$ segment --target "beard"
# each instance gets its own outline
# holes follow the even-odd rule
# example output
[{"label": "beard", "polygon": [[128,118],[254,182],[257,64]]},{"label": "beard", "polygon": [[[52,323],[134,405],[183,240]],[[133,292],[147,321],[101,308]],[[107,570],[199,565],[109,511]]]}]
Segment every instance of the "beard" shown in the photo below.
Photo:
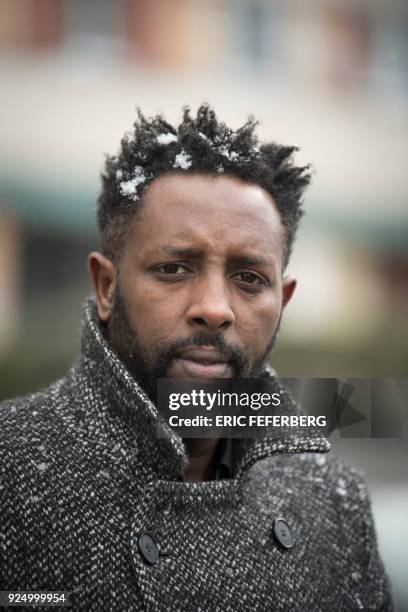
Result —
[{"label": "beard", "polygon": [[226,341],[222,333],[211,334],[200,331],[183,340],[175,340],[167,344],[151,345],[151,357],[147,356],[143,348],[137,331],[132,327],[124,299],[117,286],[112,307],[112,315],[107,327],[107,338],[111,347],[119,357],[128,371],[154,403],[157,399],[157,378],[165,378],[172,361],[177,356],[178,352],[192,345],[199,346],[212,346],[227,358],[234,372],[234,377],[253,378],[259,377],[264,368],[277,339],[281,320],[281,313],[274,331],[263,354],[254,360],[252,366],[250,361],[240,348]]}]

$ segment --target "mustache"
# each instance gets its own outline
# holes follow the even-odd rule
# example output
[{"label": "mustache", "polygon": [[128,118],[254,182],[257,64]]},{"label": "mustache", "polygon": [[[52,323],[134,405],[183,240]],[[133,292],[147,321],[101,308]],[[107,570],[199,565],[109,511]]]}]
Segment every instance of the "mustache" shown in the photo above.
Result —
[{"label": "mustache", "polygon": [[203,346],[212,346],[229,362],[236,372],[242,372],[246,364],[246,359],[241,350],[236,346],[227,342],[221,333],[210,335],[204,332],[197,332],[196,334],[186,339],[173,342],[166,351],[166,358],[169,363],[180,351],[193,345],[198,347]]}]

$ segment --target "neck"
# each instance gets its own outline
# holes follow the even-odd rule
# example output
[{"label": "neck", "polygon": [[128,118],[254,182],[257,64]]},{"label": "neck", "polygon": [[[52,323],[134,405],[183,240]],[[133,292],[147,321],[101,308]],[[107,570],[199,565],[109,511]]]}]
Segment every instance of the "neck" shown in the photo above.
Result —
[{"label": "neck", "polygon": [[217,455],[217,448],[219,440],[214,438],[208,439],[189,438],[183,440],[187,449],[189,460],[189,462],[183,474],[184,481],[200,481],[211,480],[213,479]]}]

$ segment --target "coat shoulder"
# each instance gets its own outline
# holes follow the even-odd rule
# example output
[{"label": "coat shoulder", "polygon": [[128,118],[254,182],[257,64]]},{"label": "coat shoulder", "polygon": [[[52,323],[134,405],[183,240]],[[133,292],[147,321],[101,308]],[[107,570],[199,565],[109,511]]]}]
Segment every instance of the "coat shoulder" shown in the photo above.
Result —
[{"label": "coat shoulder", "polygon": [[3,439],[6,434],[11,435],[18,432],[21,425],[23,429],[28,429],[33,418],[42,414],[46,413],[48,417],[53,413],[61,402],[62,390],[67,378],[62,378],[41,390],[21,396],[4,400],[0,404],[0,425]]},{"label": "coat shoulder", "polygon": [[9,479],[16,464],[22,465],[29,463],[33,455],[38,455],[37,451],[48,446],[49,442],[57,438],[61,429],[60,409],[67,404],[62,391],[66,378],[62,378],[41,391],[6,400],[0,403],[0,478],[6,474]]}]

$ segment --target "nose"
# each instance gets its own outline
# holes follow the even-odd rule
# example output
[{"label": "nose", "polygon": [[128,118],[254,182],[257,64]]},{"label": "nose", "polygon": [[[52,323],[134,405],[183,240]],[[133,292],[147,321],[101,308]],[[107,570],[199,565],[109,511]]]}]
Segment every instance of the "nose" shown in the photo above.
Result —
[{"label": "nose", "polygon": [[191,304],[187,313],[188,325],[205,327],[213,331],[221,329],[226,330],[235,320],[235,315],[232,309],[228,289],[224,278],[214,274],[213,276],[205,278],[201,282],[196,284],[192,290],[192,297]]}]

